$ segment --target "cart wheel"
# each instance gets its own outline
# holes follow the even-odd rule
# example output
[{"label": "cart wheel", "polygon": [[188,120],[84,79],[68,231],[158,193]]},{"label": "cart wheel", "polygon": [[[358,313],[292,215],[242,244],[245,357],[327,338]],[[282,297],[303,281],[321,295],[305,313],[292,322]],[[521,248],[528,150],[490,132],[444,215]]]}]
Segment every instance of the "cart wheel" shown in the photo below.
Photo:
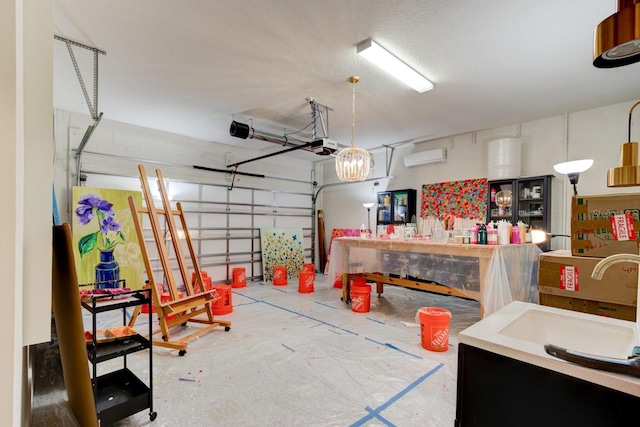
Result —
[{"label": "cart wheel", "polygon": [[179,350],[179,356],[183,356],[185,355],[187,351],[183,349],[184,350]]},{"label": "cart wheel", "polygon": [[166,341],[167,340],[167,336],[166,335],[162,335],[162,337],[161,337],[163,341]]},{"label": "cart wheel", "polygon": [[183,326],[183,327],[187,325],[187,322],[185,322],[180,325]]},{"label": "cart wheel", "polygon": [[225,331],[229,331],[230,330],[230,326],[226,326],[225,329]]},{"label": "cart wheel", "polygon": [[150,421],[154,421],[155,420],[157,416],[157,412],[153,411],[155,412],[150,413]]},{"label": "cart wheel", "polygon": [[382,294],[383,293],[378,293],[378,298],[381,298]]}]

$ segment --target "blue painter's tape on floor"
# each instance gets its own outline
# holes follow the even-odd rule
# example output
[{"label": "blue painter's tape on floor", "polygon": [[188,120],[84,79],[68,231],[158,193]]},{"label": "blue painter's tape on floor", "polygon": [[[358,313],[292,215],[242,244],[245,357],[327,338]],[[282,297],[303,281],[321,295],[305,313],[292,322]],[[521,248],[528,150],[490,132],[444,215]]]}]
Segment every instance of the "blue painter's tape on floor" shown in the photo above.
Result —
[{"label": "blue painter's tape on floor", "polygon": [[289,350],[293,352],[295,352],[295,350],[290,347],[286,346],[288,345],[282,344],[281,344],[282,346]]},{"label": "blue painter's tape on floor", "polygon": [[365,410],[371,414],[373,418],[375,418],[380,421],[386,425],[391,427],[395,427],[395,424],[392,423],[388,420],[380,415],[379,413],[368,406],[367,407],[366,405]]},{"label": "blue painter's tape on floor", "polygon": [[276,288],[274,286],[273,290],[276,290],[283,293],[287,293],[287,291],[282,289]]},{"label": "blue painter's tape on floor", "polygon": [[325,321],[297,312],[284,307],[273,304],[263,300],[263,303],[271,306],[297,315],[308,319],[316,321],[326,325],[346,332],[357,336],[359,334],[355,332],[345,329],[329,323]]},{"label": "blue painter's tape on floor", "polygon": [[352,427],[365,425],[364,424],[373,418],[379,419],[389,426],[394,424],[387,424],[388,421],[379,416],[380,413],[417,386],[440,369],[444,366],[444,363],[440,363],[424,375],[420,377],[380,406],[374,410],[368,406],[364,409],[370,413],[351,425]]},{"label": "blue painter's tape on floor", "polygon": [[259,301],[249,301],[251,302],[239,303],[234,303],[234,305],[235,307],[247,305],[251,305],[259,303]]},{"label": "blue painter's tape on floor", "polygon": [[410,353],[400,349],[397,347],[389,343],[385,343],[379,342],[370,338],[365,337],[366,340],[373,342],[380,345],[400,352],[419,359],[423,359],[423,357],[415,354]]},{"label": "blue painter's tape on floor", "polygon": [[331,305],[321,302],[317,301],[313,301],[317,304],[325,306],[333,309],[337,309],[337,308]]},{"label": "blue painter's tape on floor", "polygon": [[374,322],[379,323],[384,325],[385,323],[379,320],[371,318],[368,317],[367,319]]}]

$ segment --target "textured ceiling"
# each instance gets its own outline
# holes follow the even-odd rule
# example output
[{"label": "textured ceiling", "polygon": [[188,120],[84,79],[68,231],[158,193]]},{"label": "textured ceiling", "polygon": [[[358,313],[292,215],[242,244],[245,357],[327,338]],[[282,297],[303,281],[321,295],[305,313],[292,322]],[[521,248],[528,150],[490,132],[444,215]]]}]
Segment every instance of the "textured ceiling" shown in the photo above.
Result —
[{"label": "textured ceiling", "polygon": [[[108,55],[99,57],[99,108],[105,118],[208,140],[261,150],[278,148],[272,143],[230,137],[229,128],[232,119],[253,124],[256,129],[282,134],[303,128],[311,122],[311,109],[305,98],[310,97],[333,110],[329,113],[329,136],[343,145],[350,145],[352,86],[346,81],[351,74],[361,76],[356,95],[356,145],[370,149],[410,141],[415,142],[477,130],[509,125],[640,98],[640,63],[614,69],[598,69],[592,66],[592,44],[595,25],[616,11],[616,0],[496,0],[474,1],[429,0],[160,0],[54,0],[54,34],[105,50]],[[435,89],[420,95],[356,55],[356,45],[370,36],[435,83]],[[85,113],[89,112],[64,42],[54,41],[54,107]],[[88,90],[92,89],[92,52],[74,47]]]}]

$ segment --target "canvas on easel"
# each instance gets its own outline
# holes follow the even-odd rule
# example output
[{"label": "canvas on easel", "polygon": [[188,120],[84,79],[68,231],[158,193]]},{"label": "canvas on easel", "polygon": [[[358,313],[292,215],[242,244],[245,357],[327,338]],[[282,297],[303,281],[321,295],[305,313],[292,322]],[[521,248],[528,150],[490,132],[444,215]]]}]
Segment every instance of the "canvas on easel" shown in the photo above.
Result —
[{"label": "canvas on easel", "polygon": [[99,283],[96,287],[122,287],[121,283],[132,289],[140,289],[143,285],[143,261],[138,238],[134,226],[128,198],[132,197],[137,204],[141,204],[142,192],[115,189],[82,187],[73,187],[72,193],[73,207],[72,217],[73,245],[77,276],[80,284]]}]

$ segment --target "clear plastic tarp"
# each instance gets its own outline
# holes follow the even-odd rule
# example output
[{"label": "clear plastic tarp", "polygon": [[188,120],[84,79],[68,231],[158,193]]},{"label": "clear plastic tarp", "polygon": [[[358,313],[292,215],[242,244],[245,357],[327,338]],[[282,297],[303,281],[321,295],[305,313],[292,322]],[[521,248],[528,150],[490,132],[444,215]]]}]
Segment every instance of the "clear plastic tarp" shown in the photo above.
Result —
[{"label": "clear plastic tarp", "polygon": [[[153,347],[153,406],[158,415],[155,421],[150,421],[146,410],[117,422],[115,426],[184,427],[211,426],[411,426],[446,427],[454,425],[456,400],[458,333],[480,320],[480,305],[475,301],[392,286],[386,287],[382,298],[371,295],[369,312],[356,314],[341,298],[341,289],[326,286],[323,275],[316,276],[314,293],[299,294],[297,280],[289,279],[287,286],[274,286],[269,282],[248,282],[246,287],[232,289],[233,312],[220,317],[233,323],[229,332],[220,328],[189,341],[186,355],[180,357],[175,349]],[[417,311],[424,306],[442,307],[452,313],[447,352],[427,351],[421,344],[420,326],[415,321]],[[33,421],[35,425],[72,427],[63,391],[52,390],[45,396],[37,395],[36,404],[39,414]],[[146,382],[148,378],[148,349],[127,356],[127,367]],[[54,345],[46,345],[47,353],[40,359],[49,361],[46,371],[36,367],[37,382],[45,382],[61,373],[52,368]],[[98,316],[98,328],[122,324],[122,313],[109,312]],[[193,333],[201,325],[190,323],[172,328],[172,337]],[[122,357],[99,364],[103,371],[121,368]],[[142,313],[134,326],[135,330],[146,331],[150,317]],[[91,315],[83,315],[86,330],[91,328]]]},{"label": "clear plastic tarp", "polygon": [[537,303],[537,270],[540,248],[533,244],[489,245],[480,245],[435,243],[425,240],[364,239],[344,237],[332,240],[328,272],[328,285],[332,286],[335,281],[341,279],[343,273],[355,274],[360,273],[376,273],[396,279],[404,279],[414,282],[434,283],[455,289],[464,296],[481,302],[486,317],[514,300]]}]

